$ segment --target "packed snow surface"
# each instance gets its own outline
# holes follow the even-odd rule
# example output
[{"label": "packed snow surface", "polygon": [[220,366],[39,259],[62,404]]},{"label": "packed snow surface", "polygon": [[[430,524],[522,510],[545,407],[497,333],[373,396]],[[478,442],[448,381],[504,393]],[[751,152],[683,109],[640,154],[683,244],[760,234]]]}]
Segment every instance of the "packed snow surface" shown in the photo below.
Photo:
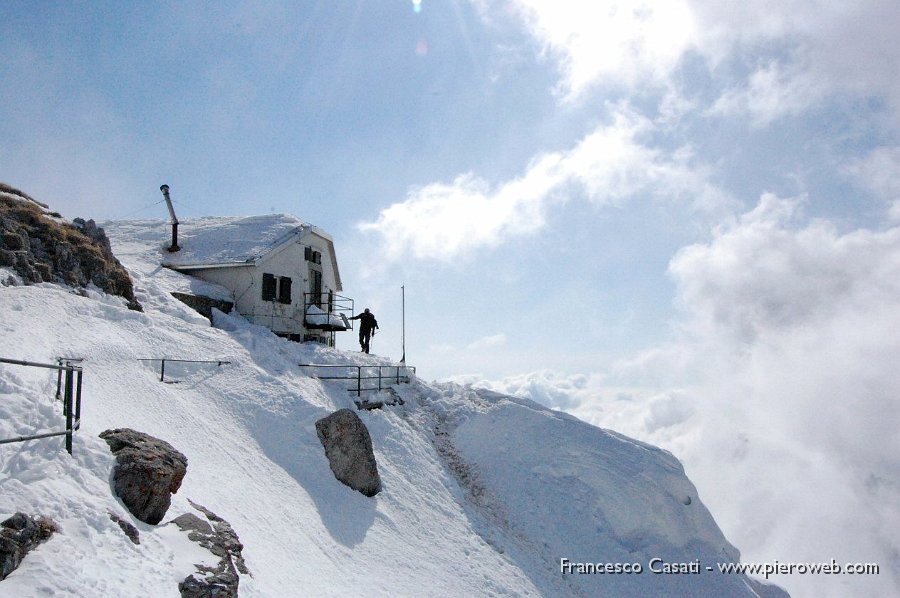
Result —
[{"label": "packed snow surface", "polygon": [[[739,559],[718,528],[677,460],[669,453],[528,401],[464,386],[413,381],[390,389],[404,404],[359,413],[370,430],[383,491],[370,499],[334,480],[315,430],[315,421],[340,408],[355,407],[349,381],[321,381],[297,364],[390,365],[388,358],[286,341],[236,315],[215,314],[216,327],[170,296],[170,291],[194,286],[191,278],[160,267],[160,241],[132,235],[136,227],[107,225],[115,253],[132,274],[144,313],[129,311],[120,299],[89,291],[86,296],[56,285],[0,287],[1,357],[47,363],[61,357],[84,358],[83,422],[70,457],[59,438],[0,445],[0,517],[19,511],[52,517],[61,531],[31,553],[0,586],[0,596],[121,596],[125,595],[178,596],[177,585],[205,556],[167,521],[191,510],[188,498],[227,519],[240,536],[250,574],[240,576],[242,596],[508,596],[780,596],[780,590],[739,575],[708,572],[705,567]],[[188,457],[188,472],[162,525],[152,526],[136,521],[110,491],[110,474],[114,460],[99,432],[127,426],[166,440]],[[62,429],[61,405],[55,401],[56,375],[48,370],[0,364],[0,439]],[[575,563],[639,563],[643,574],[562,574],[562,558]],[[653,557],[672,563],[701,563],[699,574],[653,574],[648,567]],[[111,511],[140,529],[141,545],[133,545],[109,517]],[[166,363],[166,382],[160,382],[160,359],[213,360],[217,363]]]}]

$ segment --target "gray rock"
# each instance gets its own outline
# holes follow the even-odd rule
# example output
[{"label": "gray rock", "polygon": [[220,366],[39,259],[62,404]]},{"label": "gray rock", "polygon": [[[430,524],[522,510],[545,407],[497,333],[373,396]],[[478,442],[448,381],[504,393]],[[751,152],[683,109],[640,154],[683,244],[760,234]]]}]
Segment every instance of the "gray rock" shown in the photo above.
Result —
[{"label": "gray rock", "polygon": [[27,553],[49,537],[59,529],[50,519],[40,516],[34,518],[23,513],[18,512],[0,524],[0,566],[0,580],[4,579],[19,566]]},{"label": "gray rock", "polygon": [[42,262],[36,262],[33,267],[42,281],[47,282],[51,282],[55,279],[50,265]]},{"label": "gray rock", "polygon": [[117,523],[120,528],[134,545],[140,545],[140,537],[139,530],[132,524],[111,511],[107,511],[111,520]]},{"label": "gray rock", "polygon": [[[209,521],[213,523],[217,539],[217,543],[232,557],[238,570],[243,574],[249,574],[249,570],[246,566],[242,556],[243,545],[230,523],[204,507],[188,499],[191,506],[204,514]],[[216,554],[222,554],[211,549]]]},{"label": "gray rock", "polygon": [[219,557],[218,563],[213,566],[195,564],[197,571],[184,579],[178,586],[182,598],[229,598],[238,596],[239,577],[238,572],[249,574],[241,554],[243,546],[229,523],[204,507],[189,501],[191,505],[206,516],[206,520],[192,513],[186,513],[172,520],[180,529],[188,534],[188,538],[204,547],[214,555]]},{"label": "gray rock", "polygon": [[349,409],[342,409],[317,421],[316,426],[317,434],[325,450],[331,469],[337,480],[369,497],[376,495],[381,490],[381,483],[369,433],[365,425],[356,413]]},{"label": "gray rock", "polygon": [[154,525],[162,520],[171,503],[171,495],[177,492],[186,473],[187,458],[168,443],[164,441],[131,429],[125,428],[104,431],[100,435],[109,445],[116,459],[113,475],[114,491],[133,515],[141,521]]},{"label": "gray rock", "polygon": [[25,244],[21,235],[13,232],[9,232],[2,235],[2,243],[5,249],[16,251],[17,250],[25,250]]},{"label": "gray rock", "polygon": [[12,251],[4,249],[0,249],[0,266],[14,266],[16,263],[16,254]]},{"label": "gray rock", "polygon": [[[198,577],[197,574],[192,574],[179,583],[178,588],[182,598],[237,598],[237,589],[233,589],[231,576],[207,575]],[[234,586],[238,585],[234,574]]]},{"label": "gray rock", "polygon": [[202,315],[212,322],[213,318],[212,309],[215,308],[224,313],[230,313],[234,305],[233,302],[218,300],[203,296],[177,292],[171,292],[172,296],[193,309],[198,313]]}]

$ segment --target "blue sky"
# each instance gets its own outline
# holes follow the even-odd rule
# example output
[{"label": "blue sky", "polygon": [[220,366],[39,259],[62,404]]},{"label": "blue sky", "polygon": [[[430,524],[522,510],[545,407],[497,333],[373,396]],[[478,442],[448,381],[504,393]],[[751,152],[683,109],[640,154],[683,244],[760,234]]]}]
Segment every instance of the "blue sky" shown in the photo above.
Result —
[{"label": "blue sky", "polygon": [[[5,52],[1,159],[5,178],[72,217],[117,218],[160,214],[158,183],[170,183],[181,216],[290,212],[321,226],[336,236],[348,294],[377,310],[385,325],[380,350],[396,354],[400,284],[408,288],[407,352],[436,376],[467,374],[505,375],[545,366],[584,368],[667,337],[674,287],[665,270],[678,247],[706,238],[722,218],[753,206],[762,192],[813,197],[808,210],[848,226],[877,223],[885,207],[839,166],[893,140],[892,88],[845,85],[811,62],[834,30],[804,32],[787,13],[744,23],[726,11],[708,16],[688,3],[661,10],[623,2],[556,10],[537,2],[423,2],[155,3],[125,7],[119,3],[15,3],[4,8]],[[487,362],[467,346],[504,349]],[[723,30],[715,35],[696,32],[706,24]]]},{"label": "blue sky", "polygon": [[379,314],[384,329],[377,350],[399,357],[400,284],[407,286],[407,354],[432,376],[517,374],[543,367],[579,372],[606,367],[617,357],[670,337],[675,287],[666,269],[679,247],[705,240],[722,221],[753,207],[765,191],[784,197],[805,197],[808,216],[829,218],[840,227],[879,226],[889,205],[846,166],[896,142],[896,52],[887,38],[849,50],[853,64],[831,45],[881,16],[897,17],[890,4],[873,2],[823,15],[802,4],[776,9],[752,2],[739,11],[678,2],[665,9],[634,2],[547,4],[536,2],[419,2],[200,3],[8,3],[2,8],[4,49],[0,162],[4,179],[51,204],[65,215],[106,219],[165,215],[157,187],[168,182],[180,216],[290,212],[329,230],[336,238],[347,293]]},{"label": "blue sky", "polygon": [[[809,576],[784,582],[808,595],[886,595],[900,593],[898,514],[900,462],[896,329],[900,328],[900,44],[900,4],[893,0],[822,3],[800,0],[644,1],[334,1],[310,2],[5,2],[0,7],[0,178],[70,216],[103,219],[166,217],[158,186],[169,183],[180,217],[288,212],[321,226],[335,237],[346,294],[376,313],[382,326],[372,350],[400,358],[400,285],[406,285],[406,355],[426,379],[456,377],[524,395],[672,450],[683,462],[717,519],[748,560],[876,560],[888,571],[853,588]],[[349,333],[338,344],[356,348]]]}]

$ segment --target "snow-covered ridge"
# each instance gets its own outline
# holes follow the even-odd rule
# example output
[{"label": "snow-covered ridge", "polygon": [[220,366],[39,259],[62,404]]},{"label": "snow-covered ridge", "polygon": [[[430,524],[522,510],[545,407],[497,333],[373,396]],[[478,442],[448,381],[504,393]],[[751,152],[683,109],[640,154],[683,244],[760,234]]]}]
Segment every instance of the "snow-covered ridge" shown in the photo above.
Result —
[{"label": "snow-covered ridge", "polygon": [[[369,428],[383,485],[382,492],[370,500],[333,479],[313,424],[335,409],[354,406],[344,383],[310,379],[297,363],[388,364],[386,358],[288,342],[235,316],[217,315],[215,327],[170,296],[170,290],[195,284],[189,278],[159,266],[159,244],[107,225],[114,251],[132,274],[144,314],[127,310],[119,299],[98,293],[83,298],[55,285],[0,288],[0,323],[9,357],[46,362],[60,355],[84,358],[84,413],[71,458],[54,439],[4,446],[0,454],[0,517],[18,510],[50,516],[62,531],[27,557],[21,567],[0,585],[10,595],[126,595],[138,588],[148,595],[177,595],[177,584],[190,570],[185,547],[170,527],[147,526],[131,518],[109,491],[109,474],[113,459],[98,432],[111,427],[133,427],[168,441],[188,457],[188,473],[166,520],[190,510],[189,497],[230,520],[245,545],[244,556],[252,576],[242,576],[240,589],[243,596],[367,595],[494,595],[731,596],[780,595],[777,590],[732,574],[658,575],[647,570],[649,561],[717,563],[738,559],[674,457],[666,452],[524,400],[458,385],[415,382],[396,387],[405,404],[360,414]],[[3,367],[0,382],[0,439],[56,426],[61,415],[51,398],[56,380],[45,372]],[[562,557],[574,562],[642,563],[645,572],[631,575],[564,575],[559,571]],[[155,365],[140,358],[227,359],[225,366],[198,364],[170,372],[178,384],[161,384]],[[134,546],[108,517],[109,510],[129,518],[142,532],[142,545]]]}]

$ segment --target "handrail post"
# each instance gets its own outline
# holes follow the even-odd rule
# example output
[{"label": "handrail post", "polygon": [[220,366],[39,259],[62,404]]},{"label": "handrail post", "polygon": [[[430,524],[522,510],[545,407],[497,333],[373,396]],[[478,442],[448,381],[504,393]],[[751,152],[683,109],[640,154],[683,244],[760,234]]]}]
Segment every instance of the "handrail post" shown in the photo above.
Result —
[{"label": "handrail post", "polygon": [[357,397],[361,396],[361,372],[362,366],[356,366],[358,371],[357,374]]},{"label": "handrail post", "polygon": [[77,372],[76,383],[76,392],[75,415],[75,422],[76,430],[80,428],[81,407],[82,385],[82,380],[83,372],[80,368]]},{"label": "handrail post", "polygon": [[73,416],[72,404],[73,394],[73,383],[72,368],[66,370],[65,391],[65,396],[64,409],[66,417],[66,433],[65,447],[68,453],[72,456]]},{"label": "handrail post", "polygon": [[[57,370],[57,381],[56,396],[56,400],[60,400],[62,398],[61,394],[62,374],[62,369]],[[59,366],[62,366],[64,360],[60,357],[58,357],[57,362]]]},{"label": "handrail post", "polygon": [[161,371],[160,382],[164,381],[165,365],[165,358],[164,358],[162,359],[161,360]]},{"label": "handrail post", "polygon": [[381,391],[382,389],[382,370],[381,366],[378,366],[378,390]]}]

